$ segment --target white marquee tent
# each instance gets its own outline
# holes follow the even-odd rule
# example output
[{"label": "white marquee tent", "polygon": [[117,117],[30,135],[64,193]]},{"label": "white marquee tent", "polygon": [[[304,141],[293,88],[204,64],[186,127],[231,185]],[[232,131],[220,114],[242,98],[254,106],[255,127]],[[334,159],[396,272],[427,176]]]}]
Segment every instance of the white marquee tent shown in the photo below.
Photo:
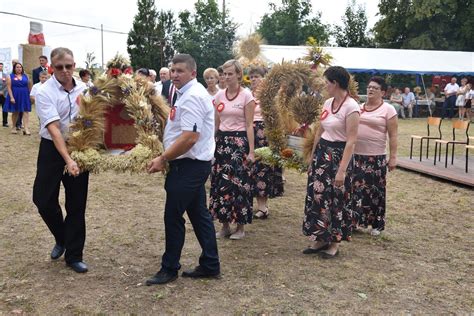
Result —
[{"label": "white marquee tent", "polygon": [[[388,73],[429,75],[469,75],[474,76],[474,52],[448,51],[416,50],[369,48],[355,48],[333,47],[327,47],[323,49],[333,56],[332,65],[336,65],[343,66],[351,72]],[[261,45],[261,55],[268,64],[279,63],[283,60],[288,61],[294,61],[299,59],[306,55],[308,47],[302,46],[289,46]]]}]

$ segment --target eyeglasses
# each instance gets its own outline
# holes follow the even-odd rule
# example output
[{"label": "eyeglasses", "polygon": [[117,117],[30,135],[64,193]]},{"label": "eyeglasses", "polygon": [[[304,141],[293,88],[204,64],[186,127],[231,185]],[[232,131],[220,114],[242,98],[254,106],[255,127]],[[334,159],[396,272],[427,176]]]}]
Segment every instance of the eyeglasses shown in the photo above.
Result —
[{"label": "eyeglasses", "polygon": [[367,86],[367,90],[379,90],[382,88],[375,86]]},{"label": "eyeglasses", "polygon": [[68,64],[64,65],[56,65],[52,66],[57,70],[59,71],[63,71],[64,69],[68,70],[72,70],[72,69],[74,66],[74,64]]}]

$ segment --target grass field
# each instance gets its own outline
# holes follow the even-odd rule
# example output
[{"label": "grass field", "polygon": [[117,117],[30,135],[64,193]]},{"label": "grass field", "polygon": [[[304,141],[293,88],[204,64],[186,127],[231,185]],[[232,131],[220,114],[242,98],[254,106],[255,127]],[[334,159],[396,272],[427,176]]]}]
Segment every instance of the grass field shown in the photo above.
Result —
[{"label": "grass field", "polygon": [[[31,200],[39,140],[37,136],[10,135],[8,129],[2,128],[0,135],[0,314],[156,314],[313,314],[317,313],[340,314],[358,313],[371,314],[415,313],[420,314],[474,313],[474,198],[472,190],[400,170],[390,173],[388,179],[387,228],[379,238],[361,234],[354,235],[353,242],[341,244],[341,254],[336,260],[324,261],[315,256],[305,256],[300,252],[309,244],[301,232],[306,176],[290,171],[286,173],[287,180],[284,197],[270,200],[270,219],[248,225],[246,238],[240,241],[222,240],[218,242],[222,265],[222,278],[218,280],[191,280],[180,278],[169,285],[146,287],[143,282],[158,270],[164,245],[163,206],[164,202],[163,177],[159,175],[136,175],[105,173],[91,176],[87,214],[87,237],[84,259],[91,270],[82,276],[66,268],[63,260],[52,262],[48,256],[54,242]],[[410,134],[426,132],[425,119],[400,121],[399,134],[399,156],[408,156]],[[187,222],[187,238],[181,262],[184,268],[195,267],[200,250],[191,228]],[[449,122],[442,127],[446,133],[450,130]],[[37,127],[31,130],[36,135]]]}]

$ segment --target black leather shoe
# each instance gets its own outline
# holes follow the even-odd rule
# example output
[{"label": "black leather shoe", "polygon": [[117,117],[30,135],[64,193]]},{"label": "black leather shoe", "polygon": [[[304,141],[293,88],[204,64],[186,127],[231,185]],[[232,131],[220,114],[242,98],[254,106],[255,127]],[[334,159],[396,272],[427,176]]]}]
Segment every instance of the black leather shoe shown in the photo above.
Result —
[{"label": "black leather shoe", "polygon": [[198,278],[219,278],[220,276],[220,272],[218,271],[209,271],[204,269],[200,266],[197,266],[197,267],[191,270],[184,271],[182,274],[183,277]]},{"label": "black leather shoe", "polygon": [[65,248],[64,247],[57,244],[53,247],[53,248],[51,252],[51,259],[55,260],[60,258],[63,254],[65,252]]},{"label": "black leather shoe", "polygon": [[175,273],[171,273],[163,270],[161,270],[158,272],[151,278],[146,281],[146,285],[148,286],[158,284],[165,284],[173,281],[177,279],[178,276],[176,272]]},{"label": "black leather shoe", "polygon": [[84,262],[80,261],[78,262],[67,263],[67,265],[75,271],[75,272],[80,273],[84,273],[88,271],[88,267],[87,266]]}]

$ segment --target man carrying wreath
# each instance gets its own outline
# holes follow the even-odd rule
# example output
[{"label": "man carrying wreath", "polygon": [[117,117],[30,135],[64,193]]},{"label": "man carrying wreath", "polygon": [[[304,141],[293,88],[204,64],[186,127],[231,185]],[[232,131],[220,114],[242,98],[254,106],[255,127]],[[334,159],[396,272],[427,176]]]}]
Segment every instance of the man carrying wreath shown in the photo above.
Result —
[{"label": "man carrying wreath", "polygon": [[206,205],[205,183],[211,171],[211,161],[214,155],[215,146],[214,135],[214,111],[211,98],[204,87],[196,79],[197,67],[194,58],[187,54],[176,54],[172,60],[171,77],[176,88],[177,99],[171,110],[164,133],[164,142],[165,151],[149,163],[148,168],[149,173],[166,170],[166,162],[169,162],[169,171],[166,178],[165,189],[167,194],[164,214],[166,246],[162,259],[160,271],[146,282],[147,285],[164,284],[175,280],[181,267],[179,262],[185,238],[185,222],[183,215],[186,210],[202,250],[197,268],[182,272],[182,277],[201,278],[215,278],[220,276],[220,266],[214,227],[211,216]]},{"label": "man carrying wreath", "polygon": [[[60,47],[51,51],[51,57],[54,74],[50,79],[46,81],[36,96],[36,109],[40,122],[40,133],[41,139],[37,164],[37,171],[33,189],[33,200],[46,224],[55,238],[56,244],[51,253],[51,259],[59,259],[64,252],[66,264],[76,272],[83,273],[88,271],[88,267],[83,261],[83,250],[85,242],[86,230],[85,215],[88,186],[89,173],[80,170],[77,164],[70,156],[66,145],[70,124],[76,117],[79,111],[78,100],[79,96],[86,88],[85,84],[73,78],[75,64],[72,51],[66,48]],[[67,214],[64,219],[61,207],[58,201],[61,182],[65,190],[65,206]]]}]

